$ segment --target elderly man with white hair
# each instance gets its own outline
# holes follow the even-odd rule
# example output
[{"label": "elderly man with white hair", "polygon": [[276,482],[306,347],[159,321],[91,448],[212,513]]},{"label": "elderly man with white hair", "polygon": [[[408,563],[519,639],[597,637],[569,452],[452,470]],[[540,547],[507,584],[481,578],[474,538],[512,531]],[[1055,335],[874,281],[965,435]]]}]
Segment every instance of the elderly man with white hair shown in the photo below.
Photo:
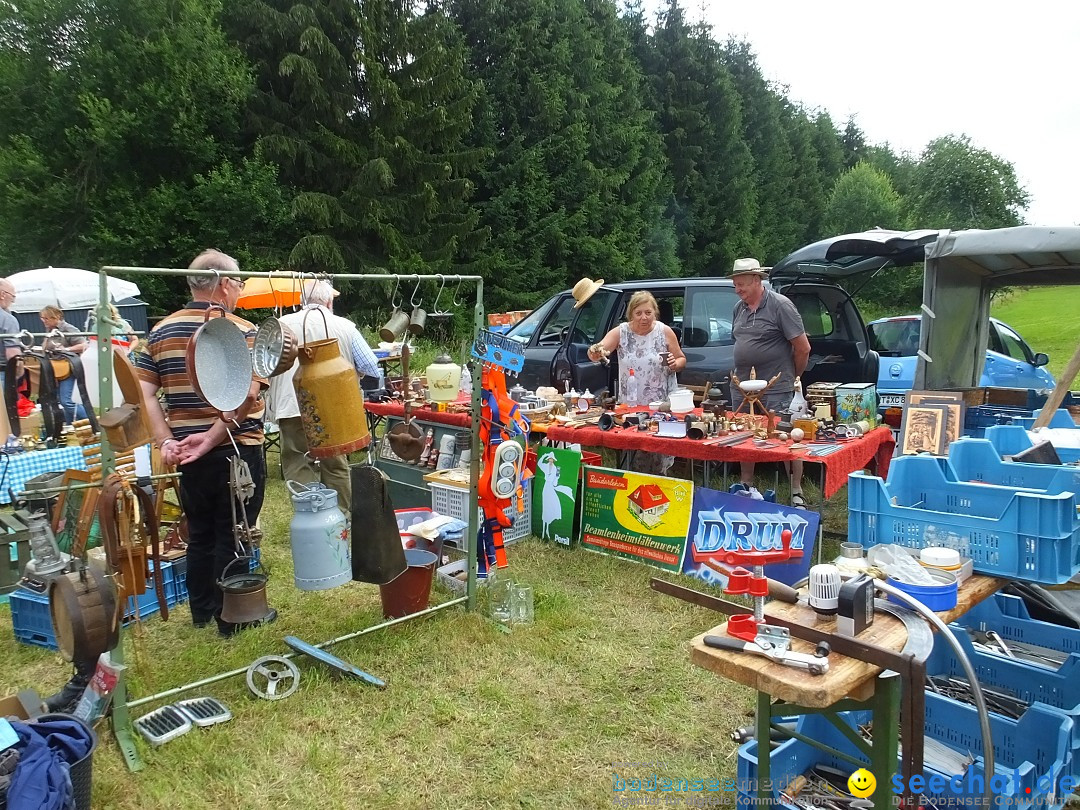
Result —
[{"label": "elderly man with white hair", "polygon": [[[281,435],[281,459],[283,475],[286,481],[310,483],[319,481],[337,492],[339,508],[348,516],[351,508],[351,486],[347,455],[314,460],[309,456],[293,381],[298,365],[295,361],[289,370],[271,379],[266,397],[267,417],[278,425]],[[355,325],[346,318],[332,314],[332,308],[335,291],[328,282],[321,280],[306,280],[303,287],[303,295],[307,305],[303,310],[282,316],[281,322],[295,333],[300,345],[333,337],[338,340],[342,355],[356,370],[358,380],[367,375],[377,376],[379,372],[377,359]]]}]

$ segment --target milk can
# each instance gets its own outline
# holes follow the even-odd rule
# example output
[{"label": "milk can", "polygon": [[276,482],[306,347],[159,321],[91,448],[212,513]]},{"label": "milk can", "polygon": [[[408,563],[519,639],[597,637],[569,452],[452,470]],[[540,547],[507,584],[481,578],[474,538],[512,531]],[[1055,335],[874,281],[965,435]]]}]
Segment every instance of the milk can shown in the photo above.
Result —
[{"label": "milk can", "polygon": [[304,484],[288,480],[287,486],[290,491],[294,509],[294,515],[290,524],[290,537],[295,583],[299,589],[309,591],[331,589],[352,580],[349,532],[345,516],[337,505],[337,492],[319,483]]},{"label": "milk can", "polygon": [[[367,447],[371,440],[362,396],[354,367],[342,356],[338,340],[330,335],[327,327],[327,339],[308,342],[298,349],[299,366],[292,381],[296,390],[302,425],[310,456],[317,459],[343,455]],[[305,315],[303,335],[307,336]]]}]

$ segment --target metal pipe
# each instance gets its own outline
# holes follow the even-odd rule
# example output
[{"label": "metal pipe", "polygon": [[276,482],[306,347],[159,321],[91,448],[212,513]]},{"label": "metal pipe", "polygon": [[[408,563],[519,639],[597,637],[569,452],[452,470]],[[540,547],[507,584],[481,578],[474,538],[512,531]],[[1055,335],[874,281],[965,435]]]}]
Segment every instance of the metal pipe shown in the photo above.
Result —
[{"label": "metal pipe", "polygon": [[993,743],[986,702],[976,673],[964,650],[943,621],[925,605],[905,592],[885,582],[878,580],[874,583],[876,588],[895,597],[913,609],[934,626],[948,643],[960,662],[969,681],[978,714],[983,744],[984,772],[984,802],[988,808],[994,805],[994,796],[990,786],[995,773]]},{"label": "metal pipe", "polygon": [[[407,621],[467,602],[467,597],[460,597],[403,617],[393,619],[313,646],[320,649]],[[126,703],[127,707],[132,708],[169,697],[239,675],[247,672],[248,667],[243,667],[213,676]],[[302,654],[294,651],[278,657],[290,659]]]},{"label": "metal pipe", "polygon": [[[281,271],[260,272],[254,271],[239,271],[227,273],[228,277],[243,278],[279,278],[288,280],[308,280],[325,278],[352,280],[394,281],[398,280],[415,281],[434,281],[439,283],[442,279],[460,281],[482,281],[482,277],[474,275],[416,274],[372,274],[346,273],[320,274],[313,277],[308,275],[301,279],[297,273]],[[174,276],[196,276],[219,277],[223,275],[220,271],[167,268],[150,268],[126,266],[104,266],[101,270],[107,273],[114,272],[127,272],[143,274]]]}]

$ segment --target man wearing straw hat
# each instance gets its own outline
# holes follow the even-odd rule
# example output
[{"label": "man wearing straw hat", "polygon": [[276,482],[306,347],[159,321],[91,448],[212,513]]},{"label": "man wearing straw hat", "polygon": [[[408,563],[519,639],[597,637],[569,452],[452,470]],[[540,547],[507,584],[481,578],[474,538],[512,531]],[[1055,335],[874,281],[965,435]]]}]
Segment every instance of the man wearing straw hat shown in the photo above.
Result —
[{"label": "man wearing straw hat", "polygon": [[[211,305],[223,306],[228,318],[247,335],[249,348],[254,344],[255,327],[232,313],[245,282],[234,275],[240,271],[235,259],[217,250],[205,250],[190,264],[189,270],[214,270],[216,275],[190,275],[187,279],[193,300],[158,323],[148,335],[145,350],[133,354],[153,435],[165,465],[177,465],[182,474],[179,488],[181,504],[188,520],[187,583],[193,622],[197,628],[215,621],[222,636],[230,636],[252,624],[273,621],[277,614],[273,609],[261,622],[239,625],[221,621],[222,594],[217,585],[226,566],[236,559],[230,467],[237,451],[250,470],[255,490],[243,507],[249,525],[255,525],[263,500],[265,477],[262,392],[268,382],[253,376],[247,400],[238,413],[220,414],[196,392],[187,371],[186,356],[188,347]],[[156,395],[162,390],[169,417],[161,409]],[[238,426],[229,434],[234,418]]]},{"label": "man wearing straw hat", "polygon": [[[735,372],[741,380],[749,379],[752,367],[758,379],[771,379],[778,374],[782,375],[776,384],[765,392],[761,400],[765,407],[774,412],[788,408],[794,394],[794,379],[803,374],[810,354],[810,346],[800,314],[790,299],[764,286],[770,268],[763,268],[755,258],[744,258],[735,260],[731,275],[736,293],[740,300],[735,306],[732,321],[732,333],[735,340],[734,352]],[[803,460],[791,460],[791,506],[805,508],[806,502],[801,489]],[[754,462],[741,462],[741,480],[747,490],[754,483]],[[736,410],[745,399],[737,385],[731,385],[732,410]]]},{"label": "man wearing straw hat", "polygon": [[[290,370],[271,378],[266,397],[267,418],[278,425],[281,433],[281,462],[284,480],[308,483],[319,481],[338,492],[338,506],[347,517],[351,513],[351,481],[347,455],[343,455],[315,460],[310,458],[293,381],[299,363],[295,360]],[[303,282],[302,297],[308,305],[303,310],[283,316],[279,321],[296,335],[301,346],[310,341],[334,337],[338,340],[341,354],[356,370],[358,380],[365,376],[377,377],[380,373],[377,359],[357,328],[349,319],[331,313],[335,290],[327,281],[310,279]]]}]

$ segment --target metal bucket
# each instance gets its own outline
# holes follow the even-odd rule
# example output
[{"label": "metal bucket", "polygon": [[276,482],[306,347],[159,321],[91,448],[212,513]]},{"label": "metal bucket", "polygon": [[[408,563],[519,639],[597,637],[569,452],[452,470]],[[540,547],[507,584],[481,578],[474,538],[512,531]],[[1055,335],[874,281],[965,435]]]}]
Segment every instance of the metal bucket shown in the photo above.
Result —
[{"label": "metal bucket", "polygon": [[398,618],[422,611],[428,608],[431,588],[435,569],[439,558],[433,552],[416,549],[405,549],[407,567],[405,571],[388,583],[380,585],[380,593],[384,617],[388,619]]},{"label": "metal bucket", "polygon": [[346,517],[338,507],[336,491],[319,483],[304,484],[288,480],[287,486],[291,494],[295,514],[290,524],[290,539],[293,561],[295,586],[302,590],[313,591],[335,588],[352,580],[349,533]]},{"label": "metal bucket", "polygon": [[[238,624],[263,620],[270,612],[267,600],[266,588],[268,577],[261,563],[256,568],[263,568],[262,572],[247,570],[253,557],[241,556],[226,565],[217,584],[223,593],[223,602],[220,617],[222,622]],[[230,568],[243,560],[246,569],[241,573],[226,576]]]}]

